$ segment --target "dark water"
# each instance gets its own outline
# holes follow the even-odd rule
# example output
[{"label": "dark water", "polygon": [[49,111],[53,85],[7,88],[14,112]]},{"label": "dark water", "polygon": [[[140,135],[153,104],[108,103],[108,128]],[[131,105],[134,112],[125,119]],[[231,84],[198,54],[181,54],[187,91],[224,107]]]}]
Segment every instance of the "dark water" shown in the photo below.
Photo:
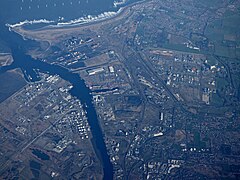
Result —
[{"label": "dark water", "polygon": [[[15,23],[27,19],[35,19],[45,18],[49,19],[56,18],[63,16],[69,19],[76,18],[85,13],[96,14],[112,8],[112,0],[89,0],[84,6],[84,1],[81,1],[81,6],[76,5],[71,9],[65,4],[64,6],[54,10],[55,9],[49,5],[53,3],[69,2],[69,0],[31,0],[22,0],[7,0],[5,1],[1,0],[0,5],[0,43],[9,49],[13,56],[14,61],[11,65],[0,68],[0,74],[12,69],[19,68],[28,76],[31,76],[33,82],[39,80],[35,70],[37,70],[53,75],[57,74],[63,79],[71,83],[73,87],[70,92],[71,94],[79,99],[81,103],[86,105],[85,108],[93,137],[92,140],[97,154],[102,162],[104,169],[104,179],[113,179],[113,168],[109,158],[103,136],[103,134],[98,121],[96,112],[92,102],[92,96],[90,90],[86,86],[84,80],[82,80],[78,74],[75,74],[60,66],[48,64],[44,62],[32,59],[26,52],[29,48],[33,48],[38,46],[38,43],[30,40],[23,40],[22,37],[13,32],[10,32],[5,25],[7,23]],[[48,2],[48,6],[44,11],[44,7],[40,8],[42,10],[31,10],[38,4],[45,3]],[[25,8],[32,3],[31,9]],[[72,0],[72,2],[76,2],[76,0]],[[19,10],[21,6],[23,10]],[[53,8],[51,11],[50,7]]]},{"label": "dark water", "polygon": [[27,19],[30,20],[39,19],[58,20],[60,16],[66,18],[63,20],[67,21],[88,15],[97,15],[103,12],[108,11],[113,11],[117,9],[113,7],[113,0],[0,0],[0,16],[8,19],[8,23],[16,23]]},{"label": "dark water", "polygon": [[93,142],[96,148],[97,153],[102,162],[104,169],[104,179],[113,179],[113,168],[109,158],[104,140],[102,131],[98,122],[97,115],[94,107],[92,101],[92,96],[90,90],[86,86],[84,80],[82,80],[78,74],[73,73],[62,67],[55,65],[48,64],[44,62],[35,60],[30,57],[31,56],[24,54],[27,48],[38,45],[34,42],[29,40],[25,41],[18,35],[12,32],[9,32],[5,26],[1,24],[0,29],[1,27],[0,34],[0,38],[6,42],[12,53],[14,61],[11,65],[6,67],[0,68],[0,73],[6,72],[8,70],[16,68],[20,68],[24,71],[29,72],[33,78],[33,81],[38,79],[36,74],[34,74],[34,69],[38,69],[42,72],[49,73],[47,74],[53,75],[57,74],[63,79],[71,83],[73,87],[70,92],[70,94],[78,98],[81,102],[81,103],[86,105],[85,109],[87,113],[88,120],[91,130],[93,137]]},{"label": "dark water", "polygon": [[32,152],[32,153],[42,160],[45,160],[43,161],[48,160],[51,158],[48,156],[48,155],[41,151],[37,149],[33,149]]},{"label": "dark water", "polygon": [[30,169],[34,177],[38,179],[40,174],[39,170],[41,169],[41,164],[35,161],[31,161],[29,162],[30,168]]}]

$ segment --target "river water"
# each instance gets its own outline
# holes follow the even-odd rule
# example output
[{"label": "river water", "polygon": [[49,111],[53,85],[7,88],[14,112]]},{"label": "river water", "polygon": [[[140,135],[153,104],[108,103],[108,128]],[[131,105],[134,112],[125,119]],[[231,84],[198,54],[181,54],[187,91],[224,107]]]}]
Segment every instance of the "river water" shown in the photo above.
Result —
[{"label": "river water", "polygon": [[85,108],[87,115],[88,121],[91,128],[91,132],[93,136],[92,141],[94,145],[95,151],[101,161],[104,168],[104,179],[113,179],[113,168],[108,155],[105,143],[103,138],[103,134],[99,124],[96,112],[92,102],[92,96],[89,89],[87,88],[83,79],[81,79],[79,75],[71,72],[64,68],[56,65],[52,65],[44,62],[35,60],[31,58],[31,56],[25,54],[25,50],[32,44],[36,45],[36,43],[29,41],[24,41],[21,37],[16,34],[12,32],[10,33],[6,27],[0,26],[1,30],[0,35],[2,39],[8,44],[11,50],[13,57],[14,61],[11,65],[1,68],[0,69],[0,74],[12,69],[20,68],[25,71],[33,77],[33,81],[38,80],[37,76],[34,72],[34,69],[38,69],[39,71],[47,73],[51,75],[59,75],[63,79],[71,83],[73,87],[70,92],[72,96],[77,97],[81,102],[81,103],[86,105]]},{"label": "river water", "polygon": [[[104,171],[104,179],[113,179],[113,167],[109,158],[104,140],[102,131],[100,127],[95,109],[92,100],[91,91],[87,88],[83,79],[77,74],[70,72],[66,69],[57,65],[53,65],[40,61],[34,59],[30,56],[26,54],[27,49],[37,47],[38,43],[31,40],[25,40],[19,35],[13,32],[10,32],[5,25],[7,23],[16,23],[25,19],[42,18],[46,18],[53,19],[62,16],[68,17],[69,19],[91,12],[96,14],[113,8],[113,4],[112,0],[88,0],[88,2],[84,1],[86,3],[84,7],[82,0],[81,2],[82,6],[78,6],[78,11],[74,8],[68,12],[71,6],[65,4],[59,7],[59,14],[57,9],[51,13],[47,8],[54,8],[48,2],[48,7],[45,3],[45,11],[39,12],[37,10],[33,11],[31,9],[38,7],[38,4],[50,1],[45,0],[8,0],[0,2],[0,42],[11,51],[14,60],[11,65],[0,68],[0,74],[12,69],[19,68],[32,77],[32,81],[37,81],[38,78],[34,70],[37,69],[42,72],[52,75],[59,75],[63,79],[71,83],[73,87],[70,92],[72,96],[77,97],[81,102],[81,103],[86,105],[85,108],[93,137],[92,141],[94,145],[95,151],[102,163]],[[63,3],[65,0],[51,0],[50,3]],[[78,2],[76,0],[72,0],[73,4]],[[68,0],[64,2],[70,2]],[[29,8],[30,4],[32,8]],[[62,11],[64,15],[61,15]],[[62,6],[65,6],[65,9]]]}]

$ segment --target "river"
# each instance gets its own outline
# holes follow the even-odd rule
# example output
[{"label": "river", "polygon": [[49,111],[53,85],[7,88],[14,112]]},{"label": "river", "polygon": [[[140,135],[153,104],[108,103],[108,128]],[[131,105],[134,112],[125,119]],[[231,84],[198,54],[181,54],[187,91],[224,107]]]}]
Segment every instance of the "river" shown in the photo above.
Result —
[{"label": "river", "polygon": [[33,79],[31,80],[35,81],[39,79],[38,78],[33,69],[38,69],[39,71],[47,73],[51,75],[59,75],[63,79],[71,83],[73,87],[70,92],[72,96],[74,96],[80,100],[82,104],[86,104],[85,109],[87,113],[88,122],[90,126],[92,135],[93,137],[92,142],[94,146],[95,151],[102,163],[103,167],[104,175],[104,179],[113,179],[113,167],[108,156],[106,146],[104,140],[102,131],[100,127],[95,109],[93,104],[92,99],[91,91],[87,88],[83,79],[77,74],[73,73],[66,69],[62,67],[56,65],[52,65],[41,61],[33,59],[32,57],[26,54],[27,49],[38,46],[38,43],[31,40],[25,40],[19,35],[13,32],[10,32],[2,20],[0,23],[0,36],[1,42],[5,44],[10,50],[12,54],[14,60],[11,65],[0,68],[0,73],[3,73],[9,70],[13,69],[18,68],[22,69],[22,71],[26,71]]}]

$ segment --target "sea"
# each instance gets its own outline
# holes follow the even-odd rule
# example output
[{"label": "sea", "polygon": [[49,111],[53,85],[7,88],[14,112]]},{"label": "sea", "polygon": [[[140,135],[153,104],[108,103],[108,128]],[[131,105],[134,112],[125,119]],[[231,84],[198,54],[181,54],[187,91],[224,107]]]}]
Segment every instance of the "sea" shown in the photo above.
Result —
[{"label": "sea", "polygon": [[46,63],[42,61],[38,61],[34,59],[26,53],[29,48],[38,47],[38,43],[32,40],[24,40],[21,36],[10,30],[9,27],[18,26],[31,26],[35,24],[43,26],[65,26],[99,20],[99,18],[103,19],[116,14],[120,9],[129,3],[136,1],[136,0],[127,1],[125,0],[0,0],[0,53],[7,51],[12,53],[13,58],[13,62],[11,65],[0,67],[0,74],[16,68],[20,69],[26,74],[32,77],[32,81],[39,81],[38,77],[35,70],[53,75],[58,75],[63,79],[71,83],[73,87],[70,93],[81,101],[87,113],[88,120],[91,130],[93,136],[92,141],[94,149],[100,160],[102,162],[104,175],[103,179],[113,179],[113,173],[114,175],[113,167],[108,154],[104,140],[104,133],[102,132],[92,100],[92,95],[90,90],[86,85],[83,79],[77,74],[73,73],[62,67]]},{"label": "sea", "polygon": [[59,26],[76,24],[89,22],[90,21],[100,19],[107,18],[114,15],[123,7],[129,3],[133,2],[138,0],[0,0],[0,19],[6,24],[14,26],[39,24],[43,26],[50,25],[57,25]]}]

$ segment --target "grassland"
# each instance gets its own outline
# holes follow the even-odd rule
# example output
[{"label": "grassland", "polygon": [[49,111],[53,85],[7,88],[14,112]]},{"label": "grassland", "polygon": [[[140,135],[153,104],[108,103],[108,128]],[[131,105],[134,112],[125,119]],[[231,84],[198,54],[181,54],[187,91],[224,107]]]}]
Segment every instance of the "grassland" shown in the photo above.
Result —
[{"label": "grassland", "polygon": [[240,25],[240,13],[238,12],[226,11],[223,15],[223,17],[214,21],[214,22],[209,24],[206,29],[205,34],[205,35],[214,45],[214,54],[216,55],[225,57],[230,58],[235,58],[236,60],[240,60],[240,33],[239,29]]},{"label": "grassland", "polygon": [[0,91],[0,103],[7,99],[8,98],[24,86],[26,85],[26,82],[23,77],[20,73],[19,70],[15,70],[13,71],[9,71],[2,74],[0,74],[0,82],[1,86]]}]

